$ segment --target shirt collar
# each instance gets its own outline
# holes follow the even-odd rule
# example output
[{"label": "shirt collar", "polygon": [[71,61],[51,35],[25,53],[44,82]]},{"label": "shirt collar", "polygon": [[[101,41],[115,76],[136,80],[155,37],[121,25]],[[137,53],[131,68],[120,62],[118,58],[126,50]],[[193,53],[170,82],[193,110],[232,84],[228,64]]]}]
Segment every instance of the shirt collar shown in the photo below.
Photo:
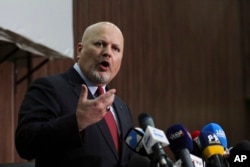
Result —
[{"label": "shirt collar", "polygon": [[[88,80],[86,76],[84,75],[79,66],[78,63],[75,63],[73,67],[77,72],[80,76],[85,82],[88,88],[92,94],[93,95],[95,95],[95,93],[97,90],[97,86],[92,83],[92,82]],[[106,89],[105,90],[106,86],[106,85],[103,86],[104,92]]]}]

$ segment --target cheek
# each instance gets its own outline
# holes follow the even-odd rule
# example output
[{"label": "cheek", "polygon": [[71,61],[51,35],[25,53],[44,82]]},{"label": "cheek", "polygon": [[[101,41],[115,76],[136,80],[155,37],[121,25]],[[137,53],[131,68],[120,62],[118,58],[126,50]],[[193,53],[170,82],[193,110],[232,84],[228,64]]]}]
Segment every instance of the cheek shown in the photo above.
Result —
[{"label": "cheek", "polygon": [[117,74],[121,66],[122,59],[120,57],[118,60],[117,58],[114,62],[114,70],[115,74]]},{"label": "cheek", "polygon": [[89,54],[85,53],[83,54],[85,55],[82,54],[78,62],[80,66],[84,73],[87,73],[90,69],[91,67],[94,63],[93,59],[91,57],[87,56]]},{"label": "cheek", "polygon": [[90,48],[87,48],[81,52],[81,56],[82,62],[88,64],[94,61],[95,57],[96,54],[94,50]]}]

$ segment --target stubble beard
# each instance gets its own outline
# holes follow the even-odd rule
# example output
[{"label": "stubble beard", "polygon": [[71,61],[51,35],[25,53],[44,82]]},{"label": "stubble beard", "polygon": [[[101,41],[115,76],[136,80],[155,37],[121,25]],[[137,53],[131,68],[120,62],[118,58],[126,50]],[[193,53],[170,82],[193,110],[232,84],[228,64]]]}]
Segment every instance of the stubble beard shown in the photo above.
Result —
[{"label": "stubble beard", "polygon": [[89,75],[87,75],[91,82],[95,83],[96,84],[107,84],[108,80],[109,82],[110,74],[105,73],[101,73],[98,71],[94,69],[91,69],[88,74]]}]

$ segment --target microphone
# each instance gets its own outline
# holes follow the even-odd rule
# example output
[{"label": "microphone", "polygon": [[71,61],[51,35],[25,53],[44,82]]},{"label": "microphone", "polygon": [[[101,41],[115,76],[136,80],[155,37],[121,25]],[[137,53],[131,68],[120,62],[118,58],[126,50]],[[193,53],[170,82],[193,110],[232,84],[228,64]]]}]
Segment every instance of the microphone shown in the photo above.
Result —
[{"label": "microphone", "polygon": [[221,143],[221,144],[224,148],[224,154],[222,158],[224,162],[223,164],[226,164],[224,165],[229,166],[228,158],[230,153],[229,152],[228,144],[226,135],[224,131],[220,125],[216,123],[212,123],[214,122],[210,123],[206,125],[202,128],[202,131],[209,131],[215,134],[216,134],[216,135],[219,139]]},{"label": "microphone", "polygon": [[198,130],[194,130],[196,131],[191,132],[191,136],[193,140],[196,140],[198,137],[200,133],[200,131]]},{"label": "microphone", "polygon": [[[205,163],[204,162],[201,158],[196,156],[192,154],[190,154],[191,159],[194,165],[194,167],[205,167]],[[176,161],[174,167],[183,167],[182,164],[182,160],[180,159]]]},{"label": "microphone", "polygon": [[143,113],[138,116],[138,121],[141,128],[145,131],[146,130],[148,126],[155,127],[155,125],[152,117],[146,113]]},{"label": "microphone", "polygon": [[199,139],[198,141],[201,147],[202,155],[206,162],[206,167],[223,167],[227,166],[224,162],[223,158],[224,152],[224,147],[222,146],[220,141],[218,137],[214,133],[207,131],[201,131],[198,139]]},{"label": "microphone", "polygon": [[201,132],[202,131],[209,131],[215,134],[216,134],[216,135],[219,139],[221,143],[221,144],[225,149],[225,151],[228,147],[227,139],[226,135],[224,131],[220,125],[216,123],[210,123],[206,125],[202,128]]},{"label": "microphone", "polygon": [[200,132],[199,130],[194,130],[196,131],[191,132],[191,136],[193,141],[193,151],[192,149],[191,153],[199,157],[202,157],[202,154],[201,149],[199,144],[198,139]]},{"label": "microphone", "polygon": [[241,167],[250,166],[250,141],[248,140],[243,140],[234,145],[230,151],[229,157],[229,161],[230,167]]},{"label": "microphone", "polygon": [[[152,117],[145,113],[143,113],[139,115],[138,120],[140,126],[145,132],[143,139],[142,137],[142,142],[145,149],[148,154],[153,154],[154,158],[154,161],[160,165],[161,167],[165,167],[168,166],[167,156],[163,148],[163,146],[169,145],[169,143],[163,131],[154,127],[155,126]],[[170,162],[169,164],[172,165]]]},{"label": "microphone", "polygon": [[168,139],[169,139],[170,144],[169,146],[172,151],[175,155],[176,159],[181,159],[183,167],[194,167],[194,165],[191,158],[190,153],[193,149],[193,142],[190,134],[183,125],[179,124],[175,124],[166,130],[166,134]]},{"label": "microphone", "polygon": [[[131,159],[131,164],[135,164],[139,161],[144,159],[144,163],[147,163],[147,160],[145,158],[146,155],[148,160],[148,157],[151,160],[155,159],[154,158],[152,154],[148,155],[142,143],[142,139],[144,135],[144,131],[141,128],[137,127],[135,128],[131,128],[129,132],[127,134],[125,140],[125,142],[129,147],[131,149],[138,154],[141,156],[139,156],[135,156],[132,161]],[[167,162],[169,166],[170,167],[174,166],[173,165],[173,163],[171,159],[167,157]]]},{"label": "microphone", "polygon": [[135,128],[131,128],[130,130],[127,134],[125,140],[125,142],[132,150],[140,155],[144,156],[148,156],[148,155],[141,141],[142,141],[143,135],[144,137],[144,132],[141,128],[137,127]]}]

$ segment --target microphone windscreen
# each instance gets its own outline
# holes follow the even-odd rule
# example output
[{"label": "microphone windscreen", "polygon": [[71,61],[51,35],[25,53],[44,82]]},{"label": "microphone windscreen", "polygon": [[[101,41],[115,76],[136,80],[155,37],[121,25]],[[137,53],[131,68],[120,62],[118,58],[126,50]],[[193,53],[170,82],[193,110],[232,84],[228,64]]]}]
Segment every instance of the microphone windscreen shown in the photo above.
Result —
[{"label": "microphone windscreen", "polygon": [[240,167],[250,166],[250,141],[248,140],[243,140],[234,145],[230,151],[229,157],[228,161],[229,160],[230,167]]},{"label": "microphone windscreen", "polygon": [[202,154],[200,145],[198,137],[199,137],[200,131],[198,130],[194,130],[196,131],[191,132],[191,136],[193,141],[193,151],[191,153],[199,157],[202,157]]},{"label": "microphone windscreen", "polygon": [[147,127],[148,126],[155,127],[154,122],[152,118],[149,114],[145,113],[143,113],[138,116],[138,121],[141,128],[145,131]]},{"label": "microphone windscreen", "polygon": [[191,136],[193,140],[197,138],[199,136],[200,132],[199,130],[196,130],[192,132],[191,135]]},{"label": "microphone windscreen", "polygon": [[166,135],[170,143],[170,145],[169,146],[174,154],[178,154],[180,150],[184,149],[188,149],[191,152],[193,149],[193,142],[190,134],[184,126],[180,124],[175,124],[166,130]]},{"label": "microphone windscreen", "polygon": [[231,150],[232,151],[250,151],[250,141],[248,140],[243,140],[239,142],[235,145],[233,147]]},{"label": "microphone windscreen", "polygon": [[206,125],[202,128],[202,131],[209,131],[216,134],[220,141],[222,146],[226,149],[228,146],[227,139],[224,131],[221,126],[216,123],[210,123]]},{"label": "microphone windscreen", "polygon": [[223,156],[224,152],[224,147],[222,146],[220,141],[218,137],[214,133],[207,131],[201,131],[198,139],[201,147],[203,157],[206,159],[208,159],[212,156],[214,155],[218,155]]}]

